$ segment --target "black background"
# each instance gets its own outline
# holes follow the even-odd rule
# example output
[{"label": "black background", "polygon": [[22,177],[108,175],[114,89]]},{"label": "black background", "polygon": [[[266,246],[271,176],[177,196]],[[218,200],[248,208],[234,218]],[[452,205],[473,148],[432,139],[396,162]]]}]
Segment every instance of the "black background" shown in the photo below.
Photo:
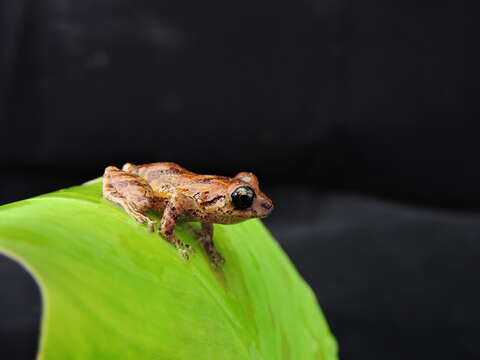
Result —
[{"label": "black background", "polygon": [[[474,10],[462,1],[364,0],[278,1],[108,0],[0,0],[0,204],[81,183],[101,175],[105,166],[173,160],[195,172],[233,175],[242,169],[257,173],[264,191],[274,200],[277,209],[265,222],[315,292],[339,344],[342,359],[479,359],[480,303],[478,264],[480,257],[480,192],[478,95],[478,36]],[[32,359],[36,351],[41,301],[34,282],[16,265],[3,257],[0,262],[0,357],[7,359]]]}]

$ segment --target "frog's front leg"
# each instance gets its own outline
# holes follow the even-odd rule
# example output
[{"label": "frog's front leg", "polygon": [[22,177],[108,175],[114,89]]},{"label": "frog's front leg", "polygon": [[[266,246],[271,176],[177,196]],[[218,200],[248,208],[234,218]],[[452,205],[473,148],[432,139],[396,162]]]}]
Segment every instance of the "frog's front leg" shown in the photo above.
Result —
[{"label": "frog's front leg", "polygon": [[142,224],[147,222],[149,231],[154,232],[155,221],[143,214],[153,207],[154,201],[153,191],[148,183],[143,179],[137,176],[121,170],[113,166],[109,166],[105,170],[103,178],[103,194],[104,198],[120,206],[131,216],[138,222]]},{"label": "frog's front leg", "polygon": [[184,202],[189,200],[185,196],[181,195],[177,195],[172,198],[167,204],[164,211],[159,228],[159,232],[163,238],[172,244],[181,253],[183,257],[187,260],[190,258],[188,252],[194,253],[194,249],[189,245],[183,242],[174,235],[174,229],[177,223],[178,218],[182,215],[181,209],[184,208]]},{"label": "frog's front leg", "polygon": [[225,261],[223,257],[216,249],[213,240],[213,223],[201,223],[201,230],[199,230],[192,228],[198,238],[198,240],[205,250],[210,259],[212,263],[215,267],[220,267]]}]

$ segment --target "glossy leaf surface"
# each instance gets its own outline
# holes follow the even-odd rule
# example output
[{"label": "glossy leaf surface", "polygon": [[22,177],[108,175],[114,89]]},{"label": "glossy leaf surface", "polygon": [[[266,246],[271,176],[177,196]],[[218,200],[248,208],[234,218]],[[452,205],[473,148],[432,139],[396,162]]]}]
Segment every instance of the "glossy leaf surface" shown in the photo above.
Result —
[{"label": "glossy leaf surface", "polygon": [[42,289],[43,305],[39,359],[143,359],[206,359],[307,359],[336,360],[336,344],[321,313],[314,295],[260,221],[252,220],[236,225],[215,225],[215,243],[227,261],[221,270],[214,270],[202,249],[195,243],[193,231],[184,225],[177,226],[176,233],[182,240],[194,246],[197,253],[186,262],[169,243],[137,223],[118,207],[102,199],[99,181],[67,189],[0,207],[0,251],[19,261],[32,273]]}]

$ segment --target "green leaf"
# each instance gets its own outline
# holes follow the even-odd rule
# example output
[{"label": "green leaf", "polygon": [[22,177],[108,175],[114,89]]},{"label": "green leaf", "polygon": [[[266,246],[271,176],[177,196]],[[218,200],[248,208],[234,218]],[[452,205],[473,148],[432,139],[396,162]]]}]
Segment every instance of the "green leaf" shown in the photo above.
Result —
[{"label": "green leaf", "polygon": [[195,242],[193,232],[186,226],[177,226],[176,233],[182,240],[194,246],[197,253],[186,262],[170,244],[134,221],[121,209],[102,199],[101,183],[98,181],[0,207],[0,251],[19,261],[30,271],[41,287],[43,303],[39,359],[139,359],[143,360],[176,359],[287,359],[304,360],[313,359],[330,360],[337,359],[337,347],[310,288],[305,284],[284,253],[259,220],[252,220],[236,225],[215,225],[215,243],[227,261],[221,270],[214,270],[204,252]]}]

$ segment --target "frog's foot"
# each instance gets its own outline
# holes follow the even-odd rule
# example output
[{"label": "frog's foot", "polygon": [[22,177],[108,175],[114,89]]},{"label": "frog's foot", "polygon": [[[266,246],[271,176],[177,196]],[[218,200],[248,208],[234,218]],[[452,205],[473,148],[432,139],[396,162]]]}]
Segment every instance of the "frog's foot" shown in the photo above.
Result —
[{"label": "frog's foot", "polygon": [[181,248],[177,248],[177,250],[182,256],[185,260],[189,260],[189,255],[187,251],[185,249]]},{"label": "frog's foot", "polygon": [[150,232],[154,232],[155,230],[156,221],[149,219],[151,218],[145,217],[146,218],[143,223],[147,223],[148,231]]},{"label": "frog's foot", "polygon": [[154,232],[156,223],[156,221],[151,219],[148,217],[134,210],[130,210],[130,215],[134,217],[136,221],[140,223],[141,224],[147,224],[147,225],[149,232]]},{"label": "frog's foot", "polygon": [[195,253],[195,249],[191,246],[188,244],[184,243],[179,240],[178,241],[175,245],[174,243],[174,245],[179,253],[180,253],[185,260],[189,260],[190,255],[191,255]]},{"label": "frog's foot", "polygon": [[198,240],[203,247],[209,258],[212,264],[216,268],[220,268],[225,262],[224,258],[216,249],[214,245],[211,233],[199,231],[198,234]]},{"label": "frog's foot", "polygon": [[215,251],[209,253],[209,255],[212,265],[216,268],[220,268],[225,262],[225,260],[221,254],[215,250]]},{"label": "frog's foot", "polygon": [[192,254],[195,253],[195,249],[190,245],[185,243],[182,243],[184,248],[187,251]]},{"label": "frog's foot", "polygon": [[167,234],[163,235],[160,233],[161,236],[175,247],[176,249],[182,256],[185,260],[189,260],[190,254],[192,254],[195,252],[194,248],[178,239],[175,235],[171,234]]}]

